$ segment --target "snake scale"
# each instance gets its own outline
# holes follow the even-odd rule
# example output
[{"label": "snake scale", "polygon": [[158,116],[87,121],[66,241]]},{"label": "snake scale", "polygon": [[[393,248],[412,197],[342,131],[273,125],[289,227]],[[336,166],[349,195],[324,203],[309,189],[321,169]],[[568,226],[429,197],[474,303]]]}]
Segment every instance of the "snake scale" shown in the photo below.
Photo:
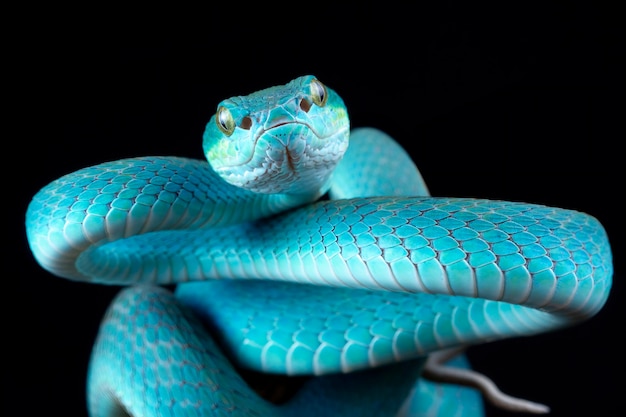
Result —
[{"label": "snake scale", "polygon": [[[479,392],[467,384],[479,389],[497,405],[514,410],[547,412],[544,406],[504,395],[485,377],[472,371],[460,351],[468,346],[514,336],[529,335],[568,326],[592,317],[605,304],[612,282],[612,258],[607,235],[598,220],[581,212],[526,203],[462,198],[431,197],[419,171],[401,147],[389,136],[373,127],[350,130],[348,112],[340,96],[313,76],[301,76],[284,85],[221,101],[202,138],[206,161],[175,157],[140,157],[107,162],[71,173],[50,183],[35,195],[26,213],[27,238],[35,259],[50,273],[67,279],[125,286],[105,314],[93,351],[88,378],[88,406],[91,416],[210,415],[246,416],[331,415],[354,416],[475,416],[484,412]],[[297,376],[312,375],[297,392],[277,404],[261,397],[240,375],[241,370]],[[161,286],[178,283],[175,293]]]}]

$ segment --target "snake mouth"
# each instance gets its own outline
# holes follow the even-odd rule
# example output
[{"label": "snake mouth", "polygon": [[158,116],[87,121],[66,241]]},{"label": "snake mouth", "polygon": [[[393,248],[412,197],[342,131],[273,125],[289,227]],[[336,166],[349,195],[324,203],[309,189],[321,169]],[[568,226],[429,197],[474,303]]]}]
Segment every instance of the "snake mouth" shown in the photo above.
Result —
[{"label": "snake mouth", "polygon": [[[283,127],[291,125],[298,125],[303,126],[308,129],[320,140],[320,135],[308,124],[300,122],[290,121],[282,121],[265,128],[260,128],[258,131],[251,135],[252,138],[250,147],[251,151],[248,153],[246,158],[233,161],[229,164],[223,164],[214,170],[221,172],[227,172],[230,170],[250,165],[260,150],[259,150],[258,146],[261,139],[265,134],[270,133],[274,130]],[[293,160],[292,156],[289,152],[288,144],[292,141],[291,137],[288,141],[284,141],[278,134],[273,137],[287,150],[287,157],[289,160]],[[298,134],[298,136],[302,136],[302,134]]]},{"label": "snake mouth", "polygon": [[[290,171],[295,171],[295,166],[294,162],[297,158],[297,154],[303,154],[307,148],[311,148],[310,141],[306,138],[309,136],[307,131],[312,133],[316,140],[321,140],[320,136],[310,124],[294,121],[282,121],[265,128],[260,129],[255,136],[252,147],[253,150],[247,159],[239,165],[246,165],[252,162],[257,152],[261,152],[265,153],[266,157],[276,162],[276,159],[271,157],[268,151],[272,147],[270,143],[275,141],[276,147],[282,154],[284,151],[284,160],[287,164]],[[259,142],[267,133],[272,139],[267,141],[267,145],[259,148]],[[300,143],[305,145],[296,150],[294,145]],[[298,130],[299,126],[304,130]],[[277,130],[280,130],[275,134],[273,132]]]},{"label": "snake mouth", "polygon": [[[255,144],[264,134],[272,132],[273,130],[281,128],[287,126],[302,126],[312,132],[315,137],[319,139],[322,137],[310,124],[298,121],[282,121],[271,125],[265,128],[261,128],[256,135],[255,140]],[[303,136],[300,133],[299,136]]]},{"label": "snake mouth", "polygon": [[240,154],[239,160],[228,166],[223,166],[216,170],[229,183],[255,192],[272,194],[277,192],[298,193],[309,193],[322,188],[327,184],[328,177],[343,154],[346,147],[344,138],[346,129],[341,126],[325,135],[325,140],[309,124],[298,121],[283,120],[266,127],[258,129],[247,147],[249,152]]},{"label": "snake mouth", "polygon": [[239,149],[230,159],[223,159],[219,167],[213,167],[218,174],[230,184],[256,192],[273,194],[278,192],[301,193],[308,193],[312,190],[318,190],[327,184],[329,176],[347,148],[349,125],[341,123],[316,126],[304,120],[294,120],[290,118],[282,117],[266,121],[264,126],[248,129],[247,138],[239,138]]}]

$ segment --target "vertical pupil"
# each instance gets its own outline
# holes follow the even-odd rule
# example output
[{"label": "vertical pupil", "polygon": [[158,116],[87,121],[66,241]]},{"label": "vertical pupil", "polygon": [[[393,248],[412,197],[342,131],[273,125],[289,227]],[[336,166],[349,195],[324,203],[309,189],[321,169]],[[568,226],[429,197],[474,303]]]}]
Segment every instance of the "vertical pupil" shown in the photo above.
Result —
[{"label": "vertical pupil", "polygon": [[220,125],[226,129],[228,129],[228,124],[226,112],[225,112],[223,108],[220,112],[219,117]]},{"label": "vertical pupil", "polygon": [[320,83],[315,82],[314,85],[316,87],[314,87],[316,95],[319,97],[320,102],[323,102],[324,94],[323,90],[319,84]]},{"label": "vertical pupil", "polygon": [[323,106],[325,102],[325,94],[326,92],[324,87],[320,82],[316,80],[312,80],[311,85],[311,93],[313,97],[314,101],[318,105]]}]

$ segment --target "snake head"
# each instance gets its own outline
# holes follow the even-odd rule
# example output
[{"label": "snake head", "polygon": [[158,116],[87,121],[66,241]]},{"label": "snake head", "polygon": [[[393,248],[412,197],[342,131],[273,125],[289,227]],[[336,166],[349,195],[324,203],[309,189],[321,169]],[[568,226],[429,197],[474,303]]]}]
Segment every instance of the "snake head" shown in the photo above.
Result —
[{"label": "snake head", "polygon": [[206,127],[203,138],[203,147],[205,155],[212,168],[226,181],[236,186],[260,193],[324,193],[333,170],[347,149],[349,133],[349,120],[347,110],[341,97],[314,77],[310,75],[297,78],[287,84],[258,91],[247,96],[237,96],[221,101]]}]

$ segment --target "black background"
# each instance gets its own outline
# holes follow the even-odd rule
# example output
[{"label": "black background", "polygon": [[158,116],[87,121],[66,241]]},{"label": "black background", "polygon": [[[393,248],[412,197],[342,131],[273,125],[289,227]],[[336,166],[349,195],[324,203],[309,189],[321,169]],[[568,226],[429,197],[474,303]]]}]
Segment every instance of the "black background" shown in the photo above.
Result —
[{"label": "black background", "polygon": [[[550,334],[501,342],[474,348],[469,353],[475,368],[490,375],[505,392],[551,405],[553,416],[616,415],[621,396],[619,377],[624,376],[623,342],[624,292],[624,226],[621,207],[624,188],[624,49],[623,26],[615,10],[585,2],[543,3],[536,5],[482,6],[449,4],[435,11],[420,7],[362,6],[345,9],[310,5],[288,11],[245,10],[241,4],[201,16],[193,36],[179,33],[176,25],[187,22],[155,21],[139,35],[127,36],[115,24],[93,27],[88,19],[81,25],[41,31],[35,43],[20,50],[25,78],[21,100],[28,116],[18,134],[7,139],[23,149],[15,162],[21,167],[18,203],[12,216],[10,263],[16,261],[3,307],[10,349],[8,373],[3,372],[8,402],[35,416],[37,409],[70,416],[85,414],[84,389],[87,359],[103,312],[118,288],[68,282],[45,273],[34,261],[26,244],[23,221],[28,202],[37,190],[55,178],[85,166],[123,157],[153,154],[202,157],[201,134],[220,99],[283,83],[310,72],[341,95],[348,106],[353,127],[374,126],[389,132],[409,150],[434,195],[479,197],[532,202],[584,211],[598,218],[607,229],[615,257],[614,289],[604,309],[588,323]],[[512,415],[488,407],[488,416]],[[129,23],[150,23],[144,15]]]}]

